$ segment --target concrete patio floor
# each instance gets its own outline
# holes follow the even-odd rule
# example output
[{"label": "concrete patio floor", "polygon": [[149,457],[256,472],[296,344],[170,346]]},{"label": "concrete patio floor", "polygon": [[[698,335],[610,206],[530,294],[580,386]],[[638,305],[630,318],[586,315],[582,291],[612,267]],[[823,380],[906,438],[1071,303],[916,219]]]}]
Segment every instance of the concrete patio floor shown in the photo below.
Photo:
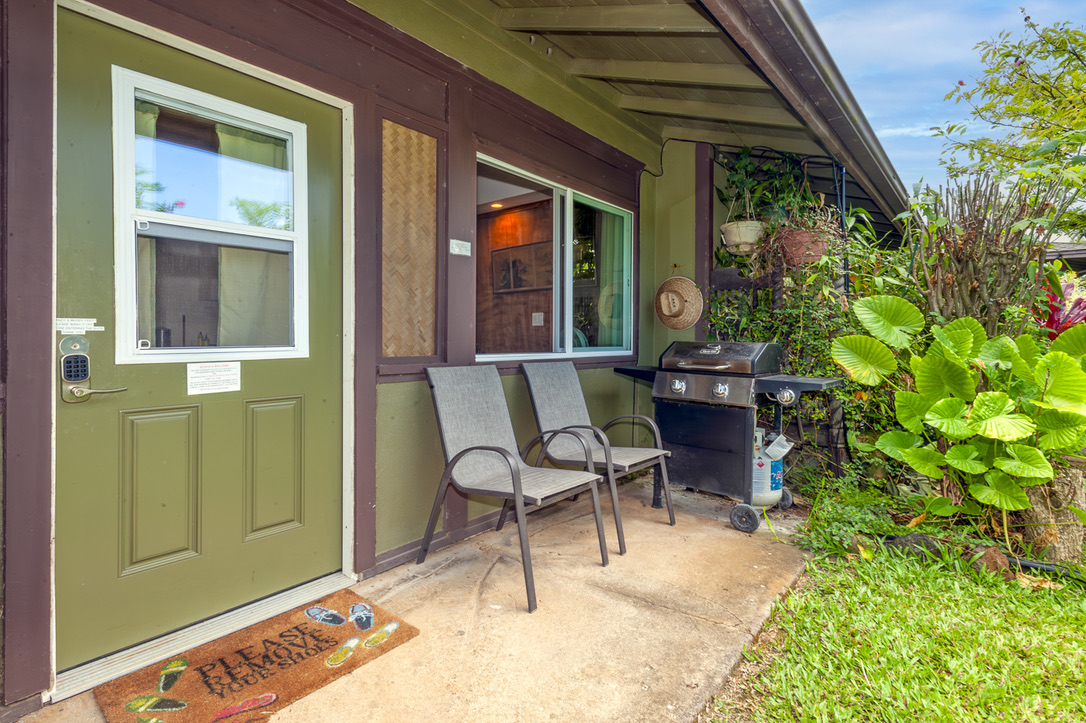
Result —
[{"label": "concrete patio floor", "polygon": [[[668,526],[666,510],[651,509],[651,483],[639,480],[621,486],[621,502],[628,554],[619,556],[608,499],[603,500],[611,564],[602,568],[589,499],[561,503],[528,516],[539,608],[528,614],[515,522],[500,532],[486,532],[431,554],[424,565],[407,564],[353,586],[354,591],[404,618],[422,631],[417,638],[296,702],[269,718],[276,723],[419,721],[694,721],[710,698],[720,690],[745,647],[758,634],[774,601],[799,578],[806,560],[801,550],[782,541],[803,518],[797,511],[771,512],[772,530],[764,524],[751,536],[734,530],[727,520],[732,501],[674,488],[677,526]],[[105,721],[90,691],[21,719],[37,723]]]}]

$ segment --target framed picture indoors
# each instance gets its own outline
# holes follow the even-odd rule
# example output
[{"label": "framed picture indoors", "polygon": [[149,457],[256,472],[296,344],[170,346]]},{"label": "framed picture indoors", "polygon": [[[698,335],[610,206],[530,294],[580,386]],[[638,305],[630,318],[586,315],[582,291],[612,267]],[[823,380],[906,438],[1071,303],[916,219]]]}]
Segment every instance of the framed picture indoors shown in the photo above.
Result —
[{"label": "framed picture indoors", "polygon": [[553,241],[546,241],[498,249],[491,252],[492,262],[492,280],[494,292],[499,293],[551,289],[553,282]]}]

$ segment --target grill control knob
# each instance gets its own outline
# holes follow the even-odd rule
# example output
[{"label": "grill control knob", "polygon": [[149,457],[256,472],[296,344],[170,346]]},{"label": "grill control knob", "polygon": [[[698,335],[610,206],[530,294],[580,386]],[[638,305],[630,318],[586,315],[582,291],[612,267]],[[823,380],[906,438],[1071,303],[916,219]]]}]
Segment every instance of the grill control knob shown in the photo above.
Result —
[{"label": "grill control knob", "polygon": [[776,394],[776,398],[779,403],[786,406],[790,405],[796,401],[796,393],[791,389],[785,388],[780,390]]},{"label": "grill control knob", "polygon": [[724,397],[728,395],[729,389],[728,385],[720,382],[718,382],[713,386],[712,391],[713,395],[717,397]]},{"label": "grill control knob", "polygon": [[673,392],[678,393],[684,393],[686,389],[686,382],[681,379],[673,379],[671,383],[671,388]]}]

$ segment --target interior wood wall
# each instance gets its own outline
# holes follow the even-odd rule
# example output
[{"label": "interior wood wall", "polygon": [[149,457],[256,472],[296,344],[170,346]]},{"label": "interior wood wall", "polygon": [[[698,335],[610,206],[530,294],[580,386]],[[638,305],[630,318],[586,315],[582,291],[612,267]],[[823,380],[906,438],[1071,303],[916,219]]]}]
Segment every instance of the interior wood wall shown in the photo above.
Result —
[{"label": "interior wood wall", "polygon": [[[518,246],[553,241],[553,223],[552,202],[548,201],[478,215],[477,240],[478,254],[476,294],[477,312],[477,352],[485,353],[551,352],[552,327],[553,288],[542,290],[495,292],[492,256],[493,251]],[[544,325],[532,327],[532,313],[544,313]]]}]

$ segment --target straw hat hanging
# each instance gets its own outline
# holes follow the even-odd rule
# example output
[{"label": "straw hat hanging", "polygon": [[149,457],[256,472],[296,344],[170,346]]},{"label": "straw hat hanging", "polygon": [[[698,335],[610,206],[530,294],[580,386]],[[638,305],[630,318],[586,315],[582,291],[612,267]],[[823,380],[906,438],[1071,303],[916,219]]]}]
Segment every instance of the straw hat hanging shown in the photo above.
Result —
[{"label": "straw hat hanging", "polygon": [[691,279],[680,276],[674,276],[665,280],[658,289],[655,298],[655,307],[658,318],[667,327],[674,330],[688,329],[698,321],[702,314],[703,298],[700,291]]}]

